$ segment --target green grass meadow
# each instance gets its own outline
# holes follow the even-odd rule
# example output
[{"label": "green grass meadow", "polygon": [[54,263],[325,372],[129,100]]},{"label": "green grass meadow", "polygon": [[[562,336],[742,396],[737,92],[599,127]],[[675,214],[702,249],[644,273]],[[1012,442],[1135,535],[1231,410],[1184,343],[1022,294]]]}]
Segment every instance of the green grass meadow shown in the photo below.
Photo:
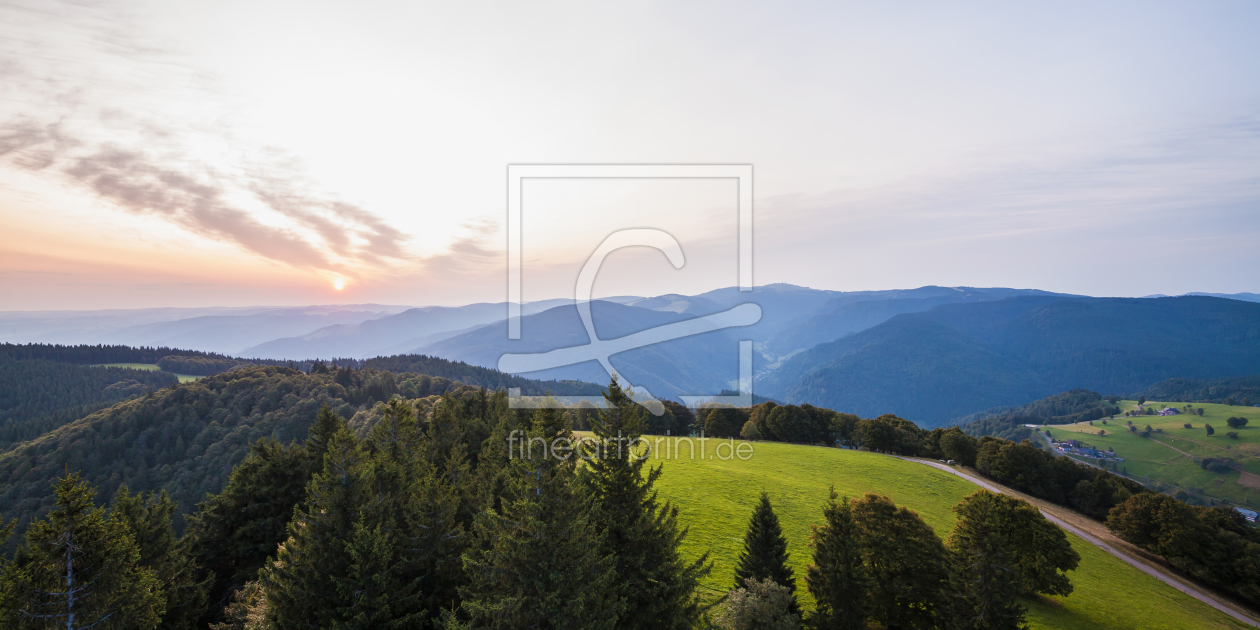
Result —
[{"label": "green grass meadow", "polygon": [[[811,558],[808,543],[809,525],[820,522],[822,506],[832,485],[841,496],[859,496],[867,491],[888,495],[897,503],[914,509],[944,538],[956,522],[951,507],[978,488],[964,479],[924,465],[877,454],[837,449],[757,442],[749,459],[716,459],[713,452],[719,440],[707,440],[706,459],[688,457],[688,448],[681,448],[680,457],[666,458],[659,447],[653,465],[663,465],[665,471],[658,484],[660,496],[680,507],[680,521],[690,529],[685,549],[694,557],[708,551],[715,569],[705,583],[706,591],[715,597],[733,587],[733,574],[747,522],[760,492],[768,491],[785,532],[802,602],[807,608],[813,607],[802,578]],[[1063,629],[1232,628],[1248,627],[1147,575],[1069,533],[1069,539],[1082,558],[1081,567],[1070,575],[1076,591],[1070,596],[1026,602],[1030,627]]]},{"label": "green grass meadow", "polygon": [[[161,368],[155,364],[129,363],[111,363],[109,364],[99,364],[95,367],[113,367],[149,371],[161,371]],[[203,377],[200,376],[175,374],[180,382],[185,382],[194,381]]]},{"label": "green grass meadow", "polygon": [[[1171,493],[1179,489],[1217,499],[1225,499],[1238,504],[1260,506],[1260,489],[1240,485],[1241,472],[1216,473],[1204,470],[1197,461],[1177,450],[1199,457],[1229,457],[1249,473],[1260,475],[1260,408],[1200,403],[1191,403],[1193,408],[1204,408],[1204,415],[1117,417],[1104,425],[1101,420],[1071,425],[1054,425],[1047,427],[1056,439],[1065,439],[1070,436],[1104,450],[1111,448],[1125,461],[1118,464],[1119,471],[1128,473],[1139,481],[1163,485],[1160,489]],[[1152,433],[1149,439],[1129,431],[1126,422],[1131,420],[1140,432],[1147,425],[1163,431]],[[1248,427],[1233,430],[1226,423],[1227,418],[1237,416],[1248,418]],[[1182,408],[1184,403],[1148,402],[1146,406]],[[1127,410],[1136,406],[1136,401],[1123,401],[1120,408]],[[1208,423],[1215,429],[1214,435],[1207,436],[1205,428]],[[1240,438],[1232,439],[1225,434],[1236,430]],[[1102,437],[1096,434],[1101,430],[1107,432]],[[1189,422],[1193,428],[1183,428]]]}]

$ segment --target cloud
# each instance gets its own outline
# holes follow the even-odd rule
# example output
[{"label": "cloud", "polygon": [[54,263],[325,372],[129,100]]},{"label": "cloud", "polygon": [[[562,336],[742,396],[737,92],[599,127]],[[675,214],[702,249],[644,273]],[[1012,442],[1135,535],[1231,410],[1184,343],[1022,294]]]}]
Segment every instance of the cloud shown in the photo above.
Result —
[{"label": "cloud", "polygon": [[140,154],[119,149],[107,148],[77,160],[64,172],[97,194],[132,212],[156,215],[170,220],[195,233],[231,242],[268,258],[293,265],[326,268],[331,266],[330,262],[314,245],[288,230],[261,224],[248,213],[224,201],[225,192],[221,185],[186,173],[157,166]]},{"label": "cloud", "polygon": [[[407,259],[404,246],[409,237],[369,211],[344,201],[320,198],[297,190],[311,187],[293,167],[274,166],[267,169],[256,167],[245,175],[167,157],[160,160],[147,153],[109,145],[96,147],[66,132],[61,122],[40,124],[30,119],[20,119],[0,129],[0,154],[17,167],[33,171],[54,170],[95,195],[133,213],[158,216],[200,236],[234,244],[266,258],[299,267],[332,268],[340,266],[328,254],[347,264],[385,265],[385,259]],[[263,206],[281,216],[288,227],[262,223],[254,210],[227,201],[239,192],[251,193]],[[155,135],[179,138],[174,132]]]},{"label": "cloud", "polygon": [[230,106],[233,96],[209,73],[168,45],[168,40],[144,28],[145,17],[133,7],[112,3],[54,2],[0,6],[0,75],[7,89],[0,96],[0,165],[39,173],[136,214],[158,217],[202,237],[235,245],[267,259],[294,266],[348,271],[356,267],[381,267],[408,260],[408,236],[368,210],[320,191],[282,151],[253,146],[242,140],[231,121]]}]

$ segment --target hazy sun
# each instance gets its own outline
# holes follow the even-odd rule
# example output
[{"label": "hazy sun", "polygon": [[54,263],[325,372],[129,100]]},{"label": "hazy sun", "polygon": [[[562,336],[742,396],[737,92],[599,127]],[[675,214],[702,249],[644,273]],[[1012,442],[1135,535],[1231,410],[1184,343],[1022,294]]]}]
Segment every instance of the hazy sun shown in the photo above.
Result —
[{"label": "hazy sun", "polygon": [[345,287],[345,282],[343,278],[338,278],[333,281],[333,285],[336,290],[341,290]]}]

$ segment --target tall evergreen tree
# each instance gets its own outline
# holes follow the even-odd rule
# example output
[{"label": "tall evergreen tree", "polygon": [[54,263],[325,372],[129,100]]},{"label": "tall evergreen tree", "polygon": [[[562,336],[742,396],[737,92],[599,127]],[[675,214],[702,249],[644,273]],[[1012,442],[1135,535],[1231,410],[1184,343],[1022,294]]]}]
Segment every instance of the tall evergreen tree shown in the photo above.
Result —
[{"label": "tall evergreen tree", "polygon": [[163,630],[179,630],[195,628],[206,603],[206,590],[211,580],[197,578],[196,566],[189,551],[190,538],[177,539],[171,521],[177,507],[166,492],[132,495],[125,485],[120,488],[111,505],[111,516],[126,524],[133,536],[140,554],[140,565],[152,570],[160,583],[165,600],[165,613],[159,626]]},{"label": "tall evergreen tree", "polygon": [[852,506],[847,498],[837,501],[836,492],[832,488],[828,501],[823,510],[825,524],[811,526],[810,543],[813,550],[813,562],[806,570],[806,584],[816,603],[815,610],[808,620],[810,627],[816,630],[864,630],[867,626],[871,581],[864,565],[864,555],[860,546],[852,513]]},{"label": "tall evergreen tree", "polygon": [[191,552],[204,577],[214,576],[207,590],[208,607],[204,622],[217,621],[233,593],[257,577],[258,571],[288,535],[287,526],[296,506],[304,500],[308,481],[324,466],[324,456],[332,436],[345,428],[345,421],[324,406],[319,412],[303,446],[281,444],[271,439],[263,439],[251,445],[250,454],[232,470],[228,483],[221,493],[209,496],[188,519],[186,537],[190,539]]},{"label": "tall evergreen tree", "polygon": [[456,520],[458,497],[424,454],[423,441],[411,406],[399,399],[391,400],[366,440],[361,443],[343,425],[327,442],[323,471],[315,475],[307,491],[307,499],[289,524],[289,536],[262,574],[268,612],[278,628],[334,627],[341,628],[430,628],[440,616],[442,605],[453,606],[460,577],[458,561],[462,543],[461,527]]},{"label": "tall evergreen tree", "polygon": [[152,569],[141,566],[139,549],[126,523],[117,517],[112,518],[93,502],[94,491],[74,473],[61,478],[56,485],[56,503],[45,520],[33,523],[27,533],[26,543],[5,566],[0,583],[0,622],[5,628],[78,630],[92,628],[138,628],[149,630],[156,628],[164,610],[165,601],[157,578]]},{"label": "tall evergreen tree", "polygon": [[864,497],[850,501],[858,541],[864,555],[864,565],[872,580],[870,592],[871,618],[884,626],[896,628],[932,628],[938,611],[945,600],[945,589],[949,575],[948,554],[941,540],[916,512],[905,507],[898,507],[886,496],[867,493]]},{"label": "tall evergreen tree", "polygon": [[524,440],[542,439],[547,447],[529,451],[529,456],[518,450],[510,466],[511,479],[500,510],[486,509],[478,518],[475,529],[478,545],[462,556],[470,584],[461,590],[463,611],[470,621],[461,627],[511,630],[525,628],[612,630],[617,623],[622,602],[613,595],[613,561],[589,517],[590,502],[575,477],[576,454],[567,450],[552,451],[552,444],[571,444],[572,436],[566,416],[556,408],[536,409],[531,430],[525,436]]},{"label": "tall evergreen tree", "polygon": [[698,582],[712,569],[707,554],[692,562],[683,560],[680,549],[687,532],[677,524],[677,507],[659,501],[653,486],[663,472],[661,467],[643,470],[648,457],[635,451],[635,440],[642,432],[642,412],[614,378],[604,395],[607,406],[591,421],[596,440],[583,444],[583,458],[590,460],[581,477],[587,484],[594,502],[594,519],[597,531],[604,536],[604,551],[615,556],[616,596],[624,599],[629,614],[620,617],[616,629],[621,630],[691,628],[701,616],[702,608],[697,593]]},{"label": "tall evergreen tree", "polygon": [[463,547],[462,527],[457,521],[459,496],[429,461],[422,458],[422,439],[412,407],[397,397],[389,402],[381,420],[374,426],[365,443],[366,454],[364,503],[347,545],[350,561],[348,574],[333,576],[340,592],[350,604],[340,613],[350,627],[375,628],[421,628],[439,617],[442,605],[452,606],[461,577],[458,557]]},{"label": "tall evergreen tree", "polygon": [[793,571],[788,565],[787,540],[782,531],[778,518],[773,509],[767,494],[762,492],[757,506],[752,514],[744,540],[744,546],[738,559],[735,571],[736,588],[743,588],[749,577],[761,581],[769,579],[787,588],[792,600],[791,613],[799,615],[800,610],[795,597],[796,584]]}]

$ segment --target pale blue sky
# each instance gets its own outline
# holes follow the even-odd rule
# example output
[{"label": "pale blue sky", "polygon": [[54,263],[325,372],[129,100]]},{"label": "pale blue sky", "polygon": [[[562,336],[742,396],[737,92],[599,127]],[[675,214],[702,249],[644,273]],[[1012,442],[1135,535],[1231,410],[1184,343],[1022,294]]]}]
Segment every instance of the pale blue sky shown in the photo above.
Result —
[{"label": "pale blue sky", "polygon": [[[1254,2],[858,3],[520,3],[102,2],[85,7],[48,1],[0,5],[0,222],[9,236],[0,246],[0,309],[362,302],[445,304],[504,299],[505,166],[510,163],[752,163],[756,174],[756,280],[842,290],[948,285],[1029,287],[1095,295],[1260,291],[1260,6]],[[686,272],[673,273],[653,258],[629,255],[597,285],[602,294],[689,292],[733,284],[730,201],[719,190],[645,187],[640,191],[549,192],[553,206],[534,205],[535,242],[527,243],[527,298],[567,296],[578,267],[606,232],[625,222],[673,229],[690,257]]]}]

